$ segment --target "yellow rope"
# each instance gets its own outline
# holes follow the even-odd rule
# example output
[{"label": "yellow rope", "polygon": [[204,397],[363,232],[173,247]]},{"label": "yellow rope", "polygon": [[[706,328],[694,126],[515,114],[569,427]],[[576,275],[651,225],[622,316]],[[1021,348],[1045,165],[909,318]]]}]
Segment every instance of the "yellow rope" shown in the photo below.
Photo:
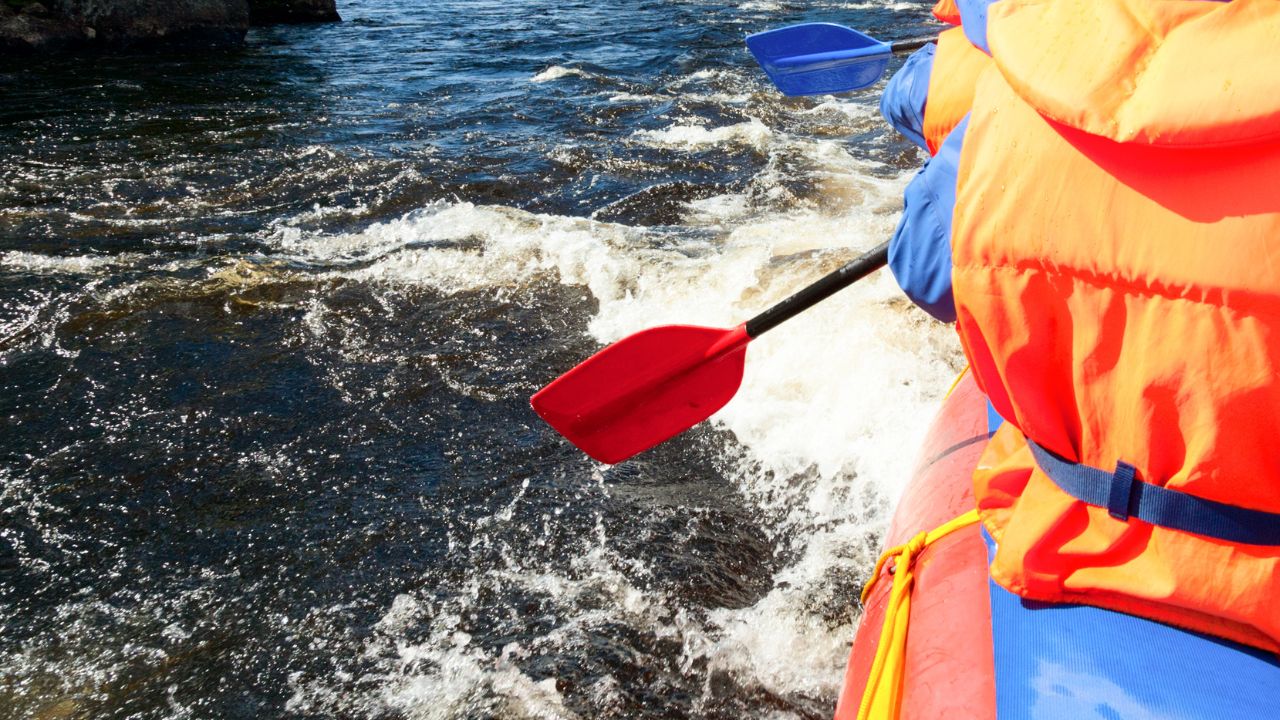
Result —
[{"label": "yellow rope", "polygon": [[948,389],[943,398],[949,398],[959,384],[970,370],[970,365],[967,364],[956,377]]},{"label": "yellow rope", "polygon": [[876,653],[857,715],[858,720],[896,720],[899,714],[903,689],[905,649],[910,611],[911,592],[914,581],[914,563],[919,554],[933,543],[955,531],[976,524],[979,519],[977,510],[972,510],[931,531],[919,533],[908,542],[888,549],[882,554],[862,595],[864,606],[886,563],[892,558],[896,561],[891,573],[892,583]]}]

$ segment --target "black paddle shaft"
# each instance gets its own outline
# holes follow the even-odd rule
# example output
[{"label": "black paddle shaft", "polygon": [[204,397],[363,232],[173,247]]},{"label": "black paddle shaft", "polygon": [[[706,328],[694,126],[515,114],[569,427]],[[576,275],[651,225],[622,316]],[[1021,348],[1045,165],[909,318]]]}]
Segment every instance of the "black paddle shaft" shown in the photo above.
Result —
[{"label": "black paddle shaft", "polygon": [[891,53],[898,54],[917,50],[928,44],[937,42],[938,38],[936,35],[932,37],[927,37],[908,39],[894,42],[890,44]]},{"label": "black paddle shaft", "polygon": [[886,265],[888,261],[888,241],[877,247],[764,311],[747,321],[745,329],[748,337],[755,338]]}]

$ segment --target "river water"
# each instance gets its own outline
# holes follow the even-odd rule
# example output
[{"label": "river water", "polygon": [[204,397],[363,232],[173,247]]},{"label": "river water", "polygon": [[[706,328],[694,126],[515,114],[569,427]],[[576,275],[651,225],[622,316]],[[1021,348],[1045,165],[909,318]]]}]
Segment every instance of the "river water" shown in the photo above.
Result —
[{"label": "river water", "polygon": [[951,333],[905,303],[888,276],[866,281],[753,343],[740,395],[710,423],[632,461],[610,468],[586,459],[532,416],[528,395],[605,343],[660,322],[733,325],[883,239],[895,224],[902,187],[923,158],[879,120],[876,94],[785,100],[770,87],[741,44],[743,34],[800,21],[835,20],[892,40],[935,31],[924,2],[847,2],[354,0],[339,3],[344,24],[254,29],[244,50],[206,57],[133,56],[5,61],[0,77],[0,718],[827,718],[834,703],[865,580],[893,499],[908,475],[923,431],[960,360]]}]

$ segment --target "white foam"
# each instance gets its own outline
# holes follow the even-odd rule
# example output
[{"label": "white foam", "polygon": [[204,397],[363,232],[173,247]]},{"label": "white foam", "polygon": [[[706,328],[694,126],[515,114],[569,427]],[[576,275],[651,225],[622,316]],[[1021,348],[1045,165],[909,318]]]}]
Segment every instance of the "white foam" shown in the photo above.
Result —
[{"label": "white foam", "polygon": [[669,97],[659,95],[637,94],[625,92],[619,92],[611,95],[607,100],[612,103],[624,103],[657,102],[669,100]]},{"label": "white foam", "polygon": [[860,120],[878,117],[879,112],[876,106],[858,102],[854,102],[828,97],[826,99],[810,108],[800,111],[800,114],[809,115],[815,115],[833,111],[844,115],[851,119]]},{"label": "white foam", "polygon": [[693,72],[684,78],[687,80],[708,80],[731,77],[730,73],[724,70],[716,69],[704,69]]},{"label": "white foam", "polygon": [[[335,273],[352,279],[426,285],[450,293],[527,279],[556,271],[564,283],[586,285],[593,293],[606,298],[620,291],[624,277],[638,272],[637,260],[624,251],[640,233],[625,227],[578,218],[538,215],[507,208],[466,203],[437,203],[392,222],[374,224],[359,234],[307,236],[295,228],[281,228],[275,237],[281,248],[303,261],[335,265]],[[347,270],[343,265],[359,265]]]},{"label": "white foam", "polygon": [[685,205],[688,210],[683,219],[686,224],[696,226],[722,226],[735,220],[743,218],[751,212],[749,197],[743,193],[732,193],[691,201]]},{"label": "white foam", "polygon": [[731,125],[712,128],[694,124],[677,124],[661,130],[652,130],[640,131],[634,136],[643,142],[656,146],[695,150],[710,146],[726,144],[741,144],[750,146],[762,151],[768,147],[773,139],[773,131],[760,120],[753,118],[747,121]]},{"label": "white foam", "polygon": [[746,88],[758,87],[757,76],[749,72],[714,69],[704,69],[675,79],[667,86],[669,91],[687,100],[703,101],[724,104],[742,104],[752,99],[752,95]]},{"label": "white foam", "polygon": [[535,83],[539,83],[548,82],[571,76],[586,77],[592,76],[592,74],[577,68],[574,68],[557,65],[553,65],[535,74],[530,78],[530,82]]},{"label": "white foam", "polygon": [[689,93],[685,93],[681,95],[688,100],[697,100],[721,104],[734,105],[744,104],[750,101],[753,96],[749,93],[711,93],[707,94]]},{"label": "white foam", "polygon": [[[433,636],[423,643],[399,646],[399,660],[403,668],[436,667],[438,672],[407,672],[383,686],[380,699],[382,707],[416,720],[453,720],[484,708],[495,716],[533,720],[569,720],[578,717],[566,707],[553,678],[536,681],[523,673],[505,657],[493,658],[471,644],[469,635],[456,631],[446,636]],[[304,707],[294,696],[289,709]]]},{"label": "white foam", "polygon": [[888,10],[896,12],[911,10],[918,11],[919,7],[909,2],[898,1],[885,3],[881,0],[873,0],[869,2],[838,3],[835,7],[845,10]]},{"label": "white foam", "polygon": [[58,256],[20,251],[8,251],[0,253],[0,267],[7,270],[37,274],[95,274],[107,269],[132,264],[142,256],[135,254]]}]

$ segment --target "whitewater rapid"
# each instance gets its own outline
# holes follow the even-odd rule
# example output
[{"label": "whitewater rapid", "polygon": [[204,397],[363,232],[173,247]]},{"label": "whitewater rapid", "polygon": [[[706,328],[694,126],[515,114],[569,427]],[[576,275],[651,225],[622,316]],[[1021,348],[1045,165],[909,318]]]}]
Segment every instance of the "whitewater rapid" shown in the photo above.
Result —
[{"label": "whitewater rapid", "polygon": [[23,717],[660,718],[829,718],[858,616],[857,597],[927,426],[962,362],[953,332],[910,305],[883,270],[752,342],[740,392],[705,425],[616,467],[591,462],[544,426],[527,406],[534,391],[604,344],[664,322],[731,327],[886,239],[897,221],[903,188],[925,156],[885,128],[872,91],[839,97],[782,98],[751,63],[742,35],[796,21],[843,22],[890,40],[933,32],[927,3],[819,1],[800,7],[778,3],[441,0],[440,4],[349,0],[342,25],[255,30],[242,54],[208,59],[115,55],[85,65],[35,64],[0,68],[0,158],[0,553],[0,705]]},{"label": "whitewater rapid", "polygon": [[[534,586],[554,597],[575,619],[532,642],[574,647],[587,627],[608,622],[646,628],[679,641],[682,666],[713,676],[721,672],[777,695],[835,698],[854,625],[855,581],[869,570],[891,507],[909,476],[929,422],[962,363],[952,332],[909,305],[887,272],[880,272],[751,344],[744,382],[736,397],[709,421],[734,439],[713,460],[730,476],[787,562],[773,575],[773,588],[749,607],[714,609],[695,622],[677,598],[659,596],[634,585],[613,566],[637,560],[616,556],[603,530],[573,561],[607,602],[582,613],[578,583],[561,576],[496,569],[497,582]],[[813,208],[776,212],[752,212],[744,195],[716,196],[689,203],[680,228],[643,228],[466,203],[443,202],[353,234],[313,237],[285,225],[275,235],[281,251],[337,277],[390,285],[423,285],[445,293],[528,284],[543,279],[587,288],[596,306],[587,328],[601,346],[647,327],[674,322],[729,328],[878,243],[892,231],[904,178],[880,179],[831,143],[807,143],[760,131],[772,152],[806,152],[827,184],[846,200],[838,213]],[[571,718],[552,682],[528,679],[510,660],[523,650],[517,643],[496,655],[483,653],[451,630],[466,605],[450,606],[430,621],[435,633],[424,642],[403,644],[394,637],[405,614],[430,612],[415,596],[400,596],[380,623],[399,660],[372,702],[432,719],[450,717],[482,696],[499,715]],[[735,126],[691,134],[696,142],[742,143],[743,133]],[[687,126],[677,126],[645,139],[663,143],[691,143]],[[306,687],[294,694],[295,707],[309,708],[324,688]],[[618,469],[599,465],[591,478],[607,489]],[[608,696],[608,683],[592,691]]]}]

